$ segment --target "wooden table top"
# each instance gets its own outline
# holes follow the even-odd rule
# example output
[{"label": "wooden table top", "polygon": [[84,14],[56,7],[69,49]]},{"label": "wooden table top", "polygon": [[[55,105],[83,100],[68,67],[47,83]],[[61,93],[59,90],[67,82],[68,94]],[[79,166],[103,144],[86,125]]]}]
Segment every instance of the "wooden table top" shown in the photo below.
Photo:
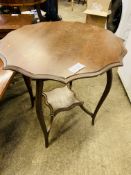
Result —
[{"label": "wooden table top", "polygon": [[5,6],[31,6],[41,3],[45,2],[47,0],[0,0],[0,5]]},{"label": "wooden table top", "polygon": [[[96,76],[105,72],[113,67],[120,66],[122,65],[122,60],[127,51],[124,46],[122,40],[109,31],[98,27],[78,22],[45,22],[43,23],[34,24],[32,25],[28,25],[9,33],[7,36],[0,41],[0,56],[3,60],[5,69],[11,69],[17,71],[34,79],[51,79],[60,81],[66,83],[72,80],[84,77],[91,77]],[[77,63],[80,63],[86,66],[86,67],[75,73],[70,72],[68,69]]]}]

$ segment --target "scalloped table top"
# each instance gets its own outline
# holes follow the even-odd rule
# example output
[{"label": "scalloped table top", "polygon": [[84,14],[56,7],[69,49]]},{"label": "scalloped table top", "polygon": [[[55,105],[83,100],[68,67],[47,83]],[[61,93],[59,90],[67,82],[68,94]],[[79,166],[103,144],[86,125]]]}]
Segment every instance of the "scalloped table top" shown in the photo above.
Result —
[{"label": "scalloped table top", "polygon": [[[0,42],[0,56],[3,60],[5,69],[11,69],[19,72],[34,79],[51,79],[60,81],[66,83],[70,81],[78,78],[87,77],[91,77],[96,76],[105,72],[114,67],[122,65],[122,60],[126,52],[122,39],[119,38],[109,31],[95,26],[78,22],[43,22],[45,23],[40,23],[26,26],[11,32],[4,38]],[[80,63],[86,66],[84,68],[75,73],[70,72],[68,69],[77,63]]]}]

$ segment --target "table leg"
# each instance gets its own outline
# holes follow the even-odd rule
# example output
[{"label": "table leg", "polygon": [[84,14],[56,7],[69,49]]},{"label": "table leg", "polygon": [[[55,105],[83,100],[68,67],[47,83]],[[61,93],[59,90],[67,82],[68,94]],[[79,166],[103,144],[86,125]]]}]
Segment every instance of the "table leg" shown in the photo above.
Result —
[{"label": "table leg", "polygon": [[107,96],[110,91],[112,83],[112,70],[111,69],[106,72],[107,74],[107,83],[104,91],[98,103],[94,112],[92,116],[92,125],[94,125],[94,122],[96,115],[100,108]]},{"label": "table leg", "polygon": [[[46,1],[45,1],[44,5],[42,8],[42,4],[38,4],[35,6],[38,14],[38,16],[40,20],[40,22],[43,21],[58,21],[62,20],[60,16],[58,14],[58,0],[48,0]],[[42,17],[41,10],[42,9],[43,9],[45,5],[46,9],[43,11],[46,11],[46,14],[43,16]]]},{"label": "table leg", "polygon": [[58,21],[62,20],[60,16],[58,14],[58,0],[48,0],[46,6],[47,4],[47,9],[46,13],[45,17],[46,16],[47,21]]},{"label": "table leg", "polygon": [[47,129],[44,118],[42,107],[42,97],[43,85],[43,81],[41,80],[36,80],[36,109],[37,117],[39,121],[41,127],[44,134],[45,140],[45,147],[47,148],[49,144],[48,143],[48,135],[49,135],[47,131]]},{"label": "table leg", "polygon": [[73,88],[72,87],[72,81],[70,81],[68,85],[69,89]]},{"label": "table leg", "polygon": [[34,99],[32,89],[31,82],[30,78],[24,75],[23,74],[23,78],[29,93],[31,101],[31,106],[34,107]]},{"label": "table leg", "polygon": [[41,4],[37,4],[36,7],[36,8],[40,22],[45,21],[44,15],[43,17],[42,15],[40,5]]}]

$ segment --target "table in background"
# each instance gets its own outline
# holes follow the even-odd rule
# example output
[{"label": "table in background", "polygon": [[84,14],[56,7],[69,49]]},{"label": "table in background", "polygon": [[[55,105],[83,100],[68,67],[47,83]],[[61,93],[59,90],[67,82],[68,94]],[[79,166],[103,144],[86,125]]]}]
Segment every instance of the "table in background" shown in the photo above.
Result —
[{"label": "table in background", "polygon": [[[58,16],[58,0],[5,0],[7,1],[3,0],[0,0],[0,5],[3,6],[15,6],[20,7],[24,6],[28,7],[31,6],[35,6],[39,17],[40,21],[46,21],[44,20],[51,21],[49,20],[53,21],[57,21],[62,19]],[[46,3],[46,16],[44,17],[42,16],[41,11],[41,5],[44,3]]]}]

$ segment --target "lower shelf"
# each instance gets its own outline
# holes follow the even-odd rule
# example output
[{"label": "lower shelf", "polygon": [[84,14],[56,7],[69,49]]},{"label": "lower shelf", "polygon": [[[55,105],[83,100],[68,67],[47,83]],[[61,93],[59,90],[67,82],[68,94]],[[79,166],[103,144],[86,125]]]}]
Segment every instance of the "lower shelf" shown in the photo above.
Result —
[{"label": "lower shelf", "polygon": [[80,101],[76,96],[74,92],[70,89],[69,90],[68,86],[65,86],[61,88],[57,88],[51,91],[47,92],[43,92],[44,98],[45,96],[45,101],[48,107],[50,108],[52,115],[56,115],[58,112],[62,111],[69,110],[76,106],[80,106],[84,104],[84,102]]}]

